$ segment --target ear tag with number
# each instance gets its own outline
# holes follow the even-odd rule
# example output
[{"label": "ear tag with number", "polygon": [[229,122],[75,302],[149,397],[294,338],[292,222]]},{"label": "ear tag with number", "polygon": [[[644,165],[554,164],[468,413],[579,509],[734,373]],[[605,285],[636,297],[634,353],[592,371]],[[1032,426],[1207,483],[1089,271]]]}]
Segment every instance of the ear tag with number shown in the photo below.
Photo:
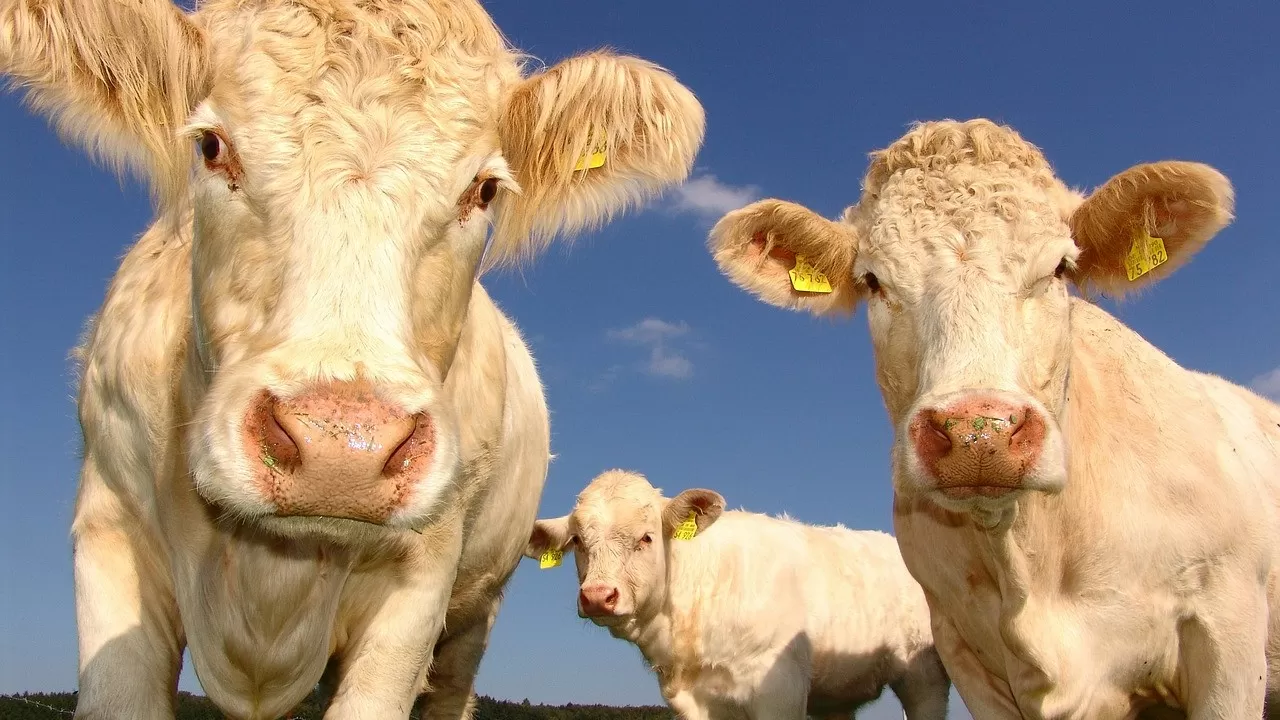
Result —
[{"label": "ear tag with number", "polygon": [[691,511],[688,518],[678,527],[673,536],[674,539],[683,540],[689,540],[693,539],[697,531],[696,513]]},{"label": "ear tag with number", "polygon": [[829,293],[833,291],[827,277],[807,262],[804,256],[797,254],[795,258],[796,264],[788,273],[794,289],[803,292]]},{"label": "ear tag with number", "polygon": [[1144,227],[1135,232],[1133,242],[1128,253],[1125,258],[1125,264],[1128,280],[1132,282],[1141,277],[1168,260],[1168,256],[1162,238],[1151,236]]},{"label": "ear tag with number", "polygon": [[605,143],[602,141],[593,147],[591,152],[580,157],[574,167],[574,171],[580,171],[602,167],[605,163],[607,158]]},{"label": "ear tag with number", "polygon": [[546,569],[553,568],[560,565],[564,554],[564,550],[547,550],[540,556],[539,563],[540,569]]}]

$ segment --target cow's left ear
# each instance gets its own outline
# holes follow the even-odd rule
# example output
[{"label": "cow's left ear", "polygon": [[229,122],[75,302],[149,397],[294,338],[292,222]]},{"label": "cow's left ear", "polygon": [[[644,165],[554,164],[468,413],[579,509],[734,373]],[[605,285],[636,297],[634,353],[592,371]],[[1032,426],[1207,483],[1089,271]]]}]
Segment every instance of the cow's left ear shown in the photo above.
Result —
[{"label": "cow's left ear", "polygon": [[669,537],[692,515],[697,525],[697,533],[703,532],[719,518],[725,507],[725,501],[722,495],[712,490],[696,488],[685,490],[675,497],[668,500],[662,514],[664,534]]},{"label": "cow's left ear", "polygon": [[1080,285],[1094,287],[1114,297],[1161,279],[1189,260],[1198,250],[1233,219],[1234,195],[1231,183],[1222,173],[1207,165],[1188,162],[1167,161],[1135,166],[1112,178],[1086,198],[1070,215],[1069,221],[1075,242],[1081,251],[1074,276]]},{"label": "cow's left ear", "polygon": [[503,155],[521,189],[500,195],[495,203],[493,255],[500,261],[533,254],[559,233],[568,234],[601,225],[617,213],[637,205],[687,177],[704,138],[705,112],[693,93],[662,68],[640,59],[600,51],[571,58],[524,80],[510,95],[499,123]]}]

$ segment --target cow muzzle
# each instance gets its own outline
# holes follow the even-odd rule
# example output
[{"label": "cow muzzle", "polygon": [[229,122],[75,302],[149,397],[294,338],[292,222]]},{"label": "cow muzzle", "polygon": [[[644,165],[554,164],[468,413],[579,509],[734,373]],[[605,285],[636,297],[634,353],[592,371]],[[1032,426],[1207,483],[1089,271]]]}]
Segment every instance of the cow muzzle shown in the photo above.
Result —
[{"label": "cow muzzle", "polygon": [[371,383],[358,381],[321,383],[288,398],[279,398],[264,389],[251,405],[244,424],[244,442],[258,487],[275,507],[275,515],[342,518],[382,524],[403,505],[417,480],[427,472],[436,447],[435,428],[429,415],[410,412],[380,397]]},{"label": "cow muzzle", "polygon": [[1033,404],[1004,393],[970,391],[950,395],[918,409],[908,422],[908,432],[912,450],[920,467],[937,492],[953,500],[980,498],[998,499],[1020,490],[1032,489],[1027,482],[1036,476],[1050,426],[1044,412]]},{"label": "cow muzzle", "polygon": [[581,617],[598,620],[620,616],[619,609],[620,593],[618,587],[605,583],[590,583],[582,586],[578,597],[579,613]]}]

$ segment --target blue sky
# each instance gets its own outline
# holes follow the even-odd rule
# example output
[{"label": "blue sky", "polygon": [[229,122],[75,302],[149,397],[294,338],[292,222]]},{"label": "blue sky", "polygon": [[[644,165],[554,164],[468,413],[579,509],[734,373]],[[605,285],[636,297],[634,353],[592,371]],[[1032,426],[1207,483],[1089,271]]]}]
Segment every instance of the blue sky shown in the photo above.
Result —
[{"label": "blue sky", "polygon": [[[1237,187],[1237,220],[1173,278],[1112,310],[1177,361],[1280,395],[1280,294],[1275,292],[1280,154],[1280,55],[1273,37],[1280,24],[1280,4],[1228,2],[916,3],[794,2],[787,9],[759,0],[724,5],[670,0],[622,2],[491,0],[485,4],[513,43],[548,62],[605,45],[667,65],[699,95],[708,113],[708,137],[692,182],[649,209],[547,253],[525,271],[492,275],[484,282],[530,340],[551,404],[554,453],[540,515],[562,515],[589,477],[614,465],[640,470],[670,493],[693,485],[720,489],[732,506],[863,528],[890,529],[889,429],[874,381],[864,318],[828,322],[765,307],[723,281],[703,247],[707,227],[720,213],[762,195],[797,200],[831,217],[856,198],[867,152],[890,143],[914,120],[984,116],[1009,123],[1042,148],[1067,183],[1092,188],[1133,163],[1174,158],[1209,162],[1228,174]],[[148,201],[136,182],[122,184],[59,141],[10,94],[0,99],[0,368],[0,531],[0,692],[74,688],[76,654],[69,542],[79,443],[68,354],[87,316],[97,308],[120,256],[150,220]],[[478,680],[480,693],[535,702],[659,702],[658,692],[634,650],[575,617],[572,566],[544,572],[528,561],[516,572]],[[896,717],[888,700],[869,717]],[[189,666],[181,685],[198,688]]]}]

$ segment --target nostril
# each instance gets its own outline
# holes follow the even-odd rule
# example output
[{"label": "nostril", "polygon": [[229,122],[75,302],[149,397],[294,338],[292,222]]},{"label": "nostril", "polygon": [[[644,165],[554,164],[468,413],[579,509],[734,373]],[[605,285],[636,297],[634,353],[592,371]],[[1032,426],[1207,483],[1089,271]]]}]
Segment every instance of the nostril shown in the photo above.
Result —
[{"label": "nostril", "polygon": [[270,411],[264,414],[260,430],[260,440],[264,456],[263,460],[270,467],[287,470],[296,468],[300,464],[301,451],[299,442],[305,442],[305,438],[296,438],[289,433],[279,416],[282,410],[274,397],[269,397],[266,402],[270,404]]},{"label": "nostril", "polygon": [[415,459],[430,454],[432,443],[434,436],[430,431],[428,419],[419,414],[410,417],[410,422],[406,424],[404,438],[397,442],[382,469],[383,476],[394,476],[409,469]]},{"label": "nostril", "polygon": [[619,593],[617,589],[613,589],[608,595],[605,600],[605,605],[612,609],[616,604],[619,597]]}]

